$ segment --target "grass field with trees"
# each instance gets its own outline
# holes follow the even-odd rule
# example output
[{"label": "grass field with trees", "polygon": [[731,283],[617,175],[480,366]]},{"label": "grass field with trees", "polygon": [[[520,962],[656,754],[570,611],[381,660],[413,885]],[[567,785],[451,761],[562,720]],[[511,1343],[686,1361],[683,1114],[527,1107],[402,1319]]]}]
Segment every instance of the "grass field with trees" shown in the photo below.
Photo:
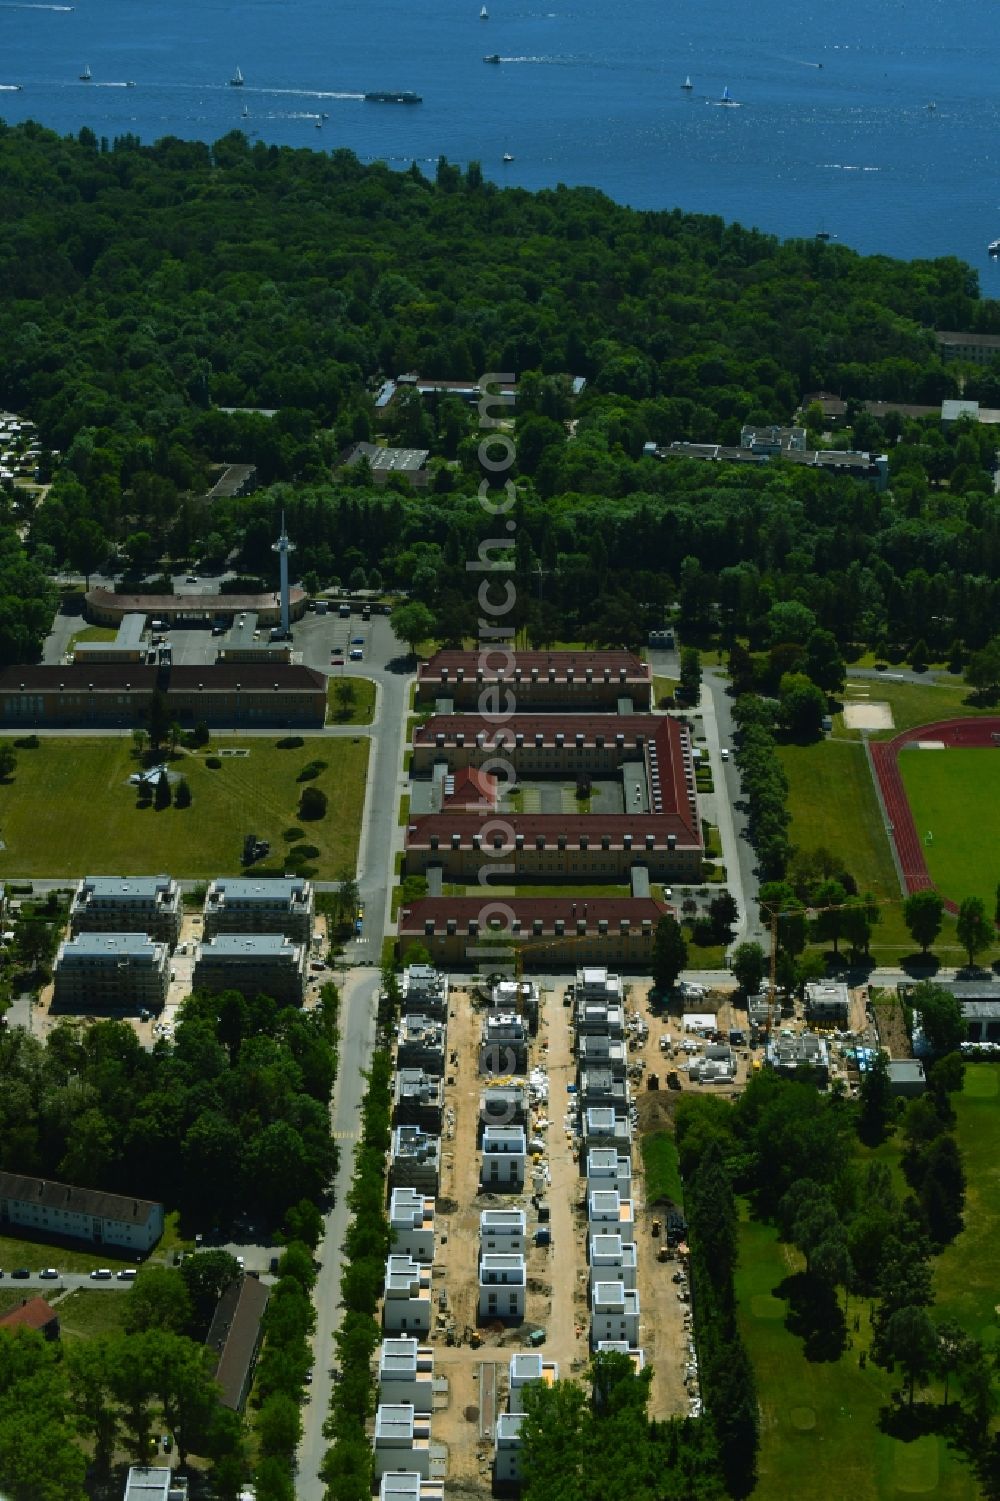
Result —
[{"label": "grass field with trees", "polygon": [[[898,764],[919,836],[924,843],[924,857],[933,880],[943,895],[957,903],[972,895],[984,899],[989,913],[993,911],[1000,868],[1000,755],[988,748],[949,749],[929,752],[906,750],[899,755]],[[925,836],[929,831],[933,836],[929,842]]]},{"label": "grass field with trees", "polygon": [[929,1501],[976,1501],[981,1494],[968,1468],[939,1435],[927,1434],[907,1444],[879,1431],[879,1413],[900,1381],[868,1360],[862,1370],[857,1352],[870,1341],[868,1300],[859,1300],[852,1311],[861,1316],[861,1330],[854,1336],[855,1346],[835,1361],[808,1360],[801,1339],[786,1328],[787,1304],[773,1290],[805,1264],[802,1257],[789,1245],[780,1243],[774,1227],[746,1219],[740,1226],[740,1259],[736,1277],[741,1329],[755,1368],[762,1412],[757,1501],[825,1501],[832,1495],[852,1497],[852,1501],[895,1501],[904,1494],[918,1493]]},{"label": "grass field with trees", "polygon": [[[888,898],[880,908],[881,917],[873,932],[872,951],[880,963],[896,963],[918,951],[903,918],[903,901],[869,767],[861,743],[827,738],[807,745],[782,744],[778,751],[788,782],[788,807],[791,814],[790,835],[793,845],[806,850],[826,848],[841,859],[862,892],[871,891],[877,898]],[[940,936],[931,950],[943,964],[962,964],[964,952],[955,935],[955,918],[945,913]],[[995,881],[987,863],[982,883],[988,912],[992,913]],[[957,898],[967,893],[943,887],[947,895]],[[947,758],[927,755],[927,761]],[[983,954],[982,962],[989,963],[989,954]]]},{"label": "grass field with trees", "polygon": [[[369,750],[368,739],[306,737],[296,748],[282,749],[271,738],[226,738],[208,755],[180,754],[169,763],[191,786],[191,807],[137,807],[136,789],[127,780],[138,765],[129,737],[41,738],[38,750],[19,752],[14,776],[0,787],[0,824],[4,845],[0,853],[0,876],[74,877],[85,873],[130,875],[162,869],[181,879],[238,873],[243,839],[249,831],[271,843],[272,853],[266,869],[280,873],[288,845],[282,833],[297,824],[298,774],[308,763],[321,758],[327,766],[315,783],[330,799],[327,815],[308,824],[308,842],[320,851],[311,864],[329,879],[356,862]],[[246,756],[218,755],[219,751],[246,750]]]},{"label": "grass field with trees", "polygon": [[964,1088],[954,1100],[957,1118],[956,1136],[965,1166],[967,1181],[963,1231],[942,1253],[936,1264],[936,1299],[939,1308],[994,1350],[1000,1345],[1000,1321],[997,1316],[996,1249],[1000,1235],[1000,1066],[990,1063],[966,1064]]}]

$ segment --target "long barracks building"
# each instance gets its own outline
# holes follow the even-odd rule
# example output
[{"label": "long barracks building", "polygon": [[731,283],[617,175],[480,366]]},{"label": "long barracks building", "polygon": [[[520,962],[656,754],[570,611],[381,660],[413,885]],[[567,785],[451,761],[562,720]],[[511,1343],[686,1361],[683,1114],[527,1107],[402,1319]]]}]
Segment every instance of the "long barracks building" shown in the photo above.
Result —
[{"label": "long barracks building", "polygon": [[546,970],[576,967],[591,960],[645,971],[650,967],[657,924],[671,909],[653,898],[573,898],[539,896],[490,899],[486,892],[481,896],[425,898],[401,908],[398,927],[400,956],[404,958],[408,949],[416,944],[428,950],[436,967],[499,968],[512,943],[518,945],[524,967]]},{"label": "long barracks building", "polygon": [[253,727],[322,726],[325,720],[327,680],[322,673],[301,665],[241,663],[198,666],[150,666],[128,663],[67,664],[63,665],[13,665],[0,670],[0,724],[11,727],[108,726],[130,727],[144,723],[154,691],[164,692],[170,715],[181,723]]},{"label": "long barracks building", "polygon": [[[634,866],[643,867],[651,879],[696,882],[701,878],[703,849],[688,728],[668,716],[515,716],[500,728],[473,716],[436,716],[413,732],[413,775],[429,776],[440,761],[453,771],[507,759],[520,778],[572,778],[580,775],[625,776],[628,811],[616,813],[556,814],[499,811],[488,816],[467,811],[445,811],[411,818],[404,837],[407,874],[423,874],[438,866],[446,882],[475,883],[483,866],[512,864],[517,879],[555,883],[627,881]],[[633,782],[627,773],[630,763],[642,768],[640,778]]]},{"label": "long barracks building", "polygon": [[521,710],[617,712],[624,701],[637,710],[649,710],[652,705],[652,674],[650,665],[628,651],[508,651],[501,646],[476,651],[442,650],[419,665],[416,698],[417,706],[448,705],[459,710],[496,714]]}]

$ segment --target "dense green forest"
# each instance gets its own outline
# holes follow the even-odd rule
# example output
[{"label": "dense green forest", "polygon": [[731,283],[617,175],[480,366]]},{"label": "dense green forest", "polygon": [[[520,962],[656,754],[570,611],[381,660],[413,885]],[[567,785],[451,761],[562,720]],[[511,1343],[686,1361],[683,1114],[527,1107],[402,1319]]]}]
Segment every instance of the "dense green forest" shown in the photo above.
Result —
[{"label": "dense green forest", "polygon": [[328,1102],[335,1072],[335,995],[309,1014],[262,997],[250,1002],[233,991],[219,996],[194,996],[185,1001],[172,1043],[161,1039],[147,1052],[129,1024],[108,1020],[87,1027],[61,1021],[43,1043],[18,1027],[0,1032],[0,1066],[4,1080],[0,1165],[12,1171],[37,1174],[73,1184],[154,1198],[181,1209],[198,1230],[227,1225],[237,1213],[275,1224],[300,1200],[322,1200],[332,1178],[337,1154],[329,1132]]},{"label": "dense green forest", "polygon": [[[1000,369],[942,365],[933,328],[1000,330],[1000,305],[980,298],[974,272],[955,259],[905,263],[818,241],[780,241],[709,216],[629,211],[590,189],[501,190],[442,161],[434,178],[361,164],[351,155],[252,145],[238,132],[214,144],[60,138],[32,124],[0,130],[0,404],[33,417],[47,446],[63,455],[47,502],[25,516],[29,554],[46,571],[66,562],[88,573],[111,557],[138,576],[174,559],[270,573],[277,510],[286,505],[299,568],[310,584],[407,588],[431,610],[437,637],[456,641],[476,626],[465,561],[483,537],[476,412],[453,396],[427,402],[405,391],[381,414],[373,399],[383,379],[411,369],[443,380],[507,370],[521,382],[516,421],[518,623],[534,641],[636,642],[676,598],[688,633],[775,644],[774,605],[797,600],[843,645],[981,648],[997,610],[1000,504],[992,492],[993,441],[984,427],[865,413],[862,398],[931,402],[959,393],[1000,404]],[[789,421],[802,395],[823,387],[845,395],[853,428],[828,439],[889,452],[892,488],[881,495],[853,481],[777,463],[756,470],[654,459],[642,447],[678,439],[736,441],[743,421]],[[352,441],[380,436],[431,450],[428,491],[414,493],[401,475],[376,489],[366,465],[338,471],[337,458]],[[253,461],[265,488],[249,500],[202,502],[212,461]],[[6,659],[38,642],[39,627],[30,611],[20,636],[0,633]],[[42,579],[27,569],[9,591],[49,606]],[[277,407],[274,418],[220,407]],[[574,400],[568,376],[586,378]]]}]

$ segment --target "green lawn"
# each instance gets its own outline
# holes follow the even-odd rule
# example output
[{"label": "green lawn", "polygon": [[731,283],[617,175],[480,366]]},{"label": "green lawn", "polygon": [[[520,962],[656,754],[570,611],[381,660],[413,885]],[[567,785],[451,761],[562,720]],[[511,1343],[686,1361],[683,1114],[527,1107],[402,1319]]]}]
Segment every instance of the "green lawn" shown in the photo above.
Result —
[{"label": "green lawn", "polygon": [[71,654],[77,643],[112,641],[116,639],[118,631],[114,628],[96,625],[88,625],[73,634],[67,646],[67,652]]},{"label": "green lawn", "polygon": [[[845,702],[885,702],[891,706],[895,727],[890,730],[870,732],[871,740],[889,739],[899,731],[943,719],[967,716],[975,717],[997,712],[996,708],[986,709],[973,706],[967,701],[970,691],[965,685],[951,682],[938,684],[932,681],[916,684],[885,681],[881,679],[852,680],[845,695]],[[861,731],[845,729],[841,714],[835,717],[835,733],[840,736],[860,741]]]},{"label": "green lawn", "polygon": [[136,1257],[125,1258],[114,1254],[106,1247],[94,1253],[65,1248],[62,1244],[28,1238],[6,1235],[0,1237],[0,1265],[8,1276],[11,1269],[25,1267],[34,1272],[52,1266],[63,1272],[86,1272],[107,1265],[113,1269],[135,1264]]},{"label": "green lawn", "polygon": [[841,857],[863,891],[870,891],[877,896],[898,896],[899,887],[867,760],[861,745],[831,740],[807,745],[781,745],[778,752],[789,782],[789,808],[792,816],[791,835],[795,844],[806,849],[824,847]]},{"label": "green lawn", "polygon": [[[329,680],[327,695],[327,721],[331,724],[367,725],[372,722],[376,697],[376,685],[371,679],[349,677],[333,677]],[[353,700],[347,705],[346,710],[341,709],[337,693],[337,688],[341,682],[352,685],[354,692]]]},{"label": "green lawn", "polygon": [[997,1246],[1000,1239],[1000,1064],[973,1063],[966,1066],[964,1091],[955,1101],[958,1118],[957,1135],[967,1178],[964,1232],[939,1256],[936,1265],[936,1300],[941,1313],[957,1320],[968,1333],[995,1347],[1000,1341],[1000,1319],[995,1311],[999,1299],[997,1280]]},{"label": "green lawn", "polygon": [[[898,762],[930,874],[942,894],[956,902],[973,895],[982,897],[992,915],[998,870],[993,856],[1000,839],[1000,754],[989,748],[949,749],[941,751],[904,750]],[[926,832],[932,832],[934,838],[927,843]]]},{"label": "green lawn", "polygon": [[666,1131],[656,1131],[643,1136],[640,1142],[645,1180],[644,1196],[647,1205],[667,1200],[683,1204],[683,1191],[679,1172],[678,1155],[673,1135]]},{"label": "green lawn", "polygon": [[900,1379],[869,1363],[861,1370],[858,1354],[869,1342],[867,1302],[851,1310],[861,1314],[861,1332],[853,1335],[854,1345],[836,1362],[809,1362],[802,1353],[802,1341],[785,1328],[786,1303],[773,1290],[802,1265],[797,1252],[778,1243],[775,1229],[745,1220],[741,1227],[741,1249],[736,1281],[741,1327],[756,1373],[761,1412],[761,1443],[756,1501],[826,1501],[847,1496],[853,1501],[892,1501],[917,1492],[933,1501],[975,1501],[980,1493],[963,1461],[939,1438],[929,1435],[907,1444],[879,1432],[877,1415]]},{"label": "green lawn", "polygon": [[83,1339],[123,1331],[129,1292],[117,1289],[83,1289],[74,1291],[58,1304],[61,1339]]},{"label": "green lawn", "polygon": [[50,1303],[58,1294],[58,1284],[48,1284],[48,1290],[40,1291],[36,1288],[25,1288],[24,1284],[16,1282],[11,1285],[0,1289],[0,1316],[4,1315],[36,1296],[40,1296]]},{"label": "green lawn", "polygon": [[327,768],[313,784],[327,793],[330,805],[325,818],[305,825],[305,839],[321,851],[314,864],[324,879],[356,863],[369,750],[367,738],[308,737],[299,749],[279,750],[272,739],[223,738],[220,750],[247,749],[246,757],[222,755],[219,770],[207,768],[205,755],[181,754],[170,764],[188,779],[194,801],[188,809],[139,809],[127,776],[137,768],[129,737],[110,736],[97,739],[43,737],[38,750],[20,752],[13,781],[0,787],[0,877],[14,875],[64,877],[86,874],[131,874],[166,871],[181,879],[238,873],[243,837],[251,831],[269,842],[280,860],[283,829],[297,823],[298,773],[310,760],[326,760]]}]

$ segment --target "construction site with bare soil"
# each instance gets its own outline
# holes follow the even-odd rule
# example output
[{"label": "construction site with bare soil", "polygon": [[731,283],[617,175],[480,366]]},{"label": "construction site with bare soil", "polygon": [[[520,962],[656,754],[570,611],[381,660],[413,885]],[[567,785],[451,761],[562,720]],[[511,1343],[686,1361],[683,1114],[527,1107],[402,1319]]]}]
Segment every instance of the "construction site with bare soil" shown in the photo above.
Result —
[{"label": "construction site with bare soil", "polygon": [[[647,1053],[656,1047],[642,986],[636,1004],[620,977],[595,966],[568,976],[459,987],[431,970],[418,976],[407,970],[398,1043],[389,1203],[394,1253],[387,1268],[382,1364],[393,1335],[408,1338],[431,1375],[426,1427],[427,1475],[447,1481],[448,1494],[486,1495],[519,1479],[520,1388],[525,1381],[583,1376],[597,1351],[610,1348],[651,1369],[650,1417],[698,1414],[699,1404],[681,1206],[647,1205],[637,1130],[646,1108]],[[380,1381],[380,1404],[403,1389]],[[387,1451],[384,1463],[405,1466],[410,1460]],[[379,1426],[376,1422],[376,1469],[379,1474]]]}]

